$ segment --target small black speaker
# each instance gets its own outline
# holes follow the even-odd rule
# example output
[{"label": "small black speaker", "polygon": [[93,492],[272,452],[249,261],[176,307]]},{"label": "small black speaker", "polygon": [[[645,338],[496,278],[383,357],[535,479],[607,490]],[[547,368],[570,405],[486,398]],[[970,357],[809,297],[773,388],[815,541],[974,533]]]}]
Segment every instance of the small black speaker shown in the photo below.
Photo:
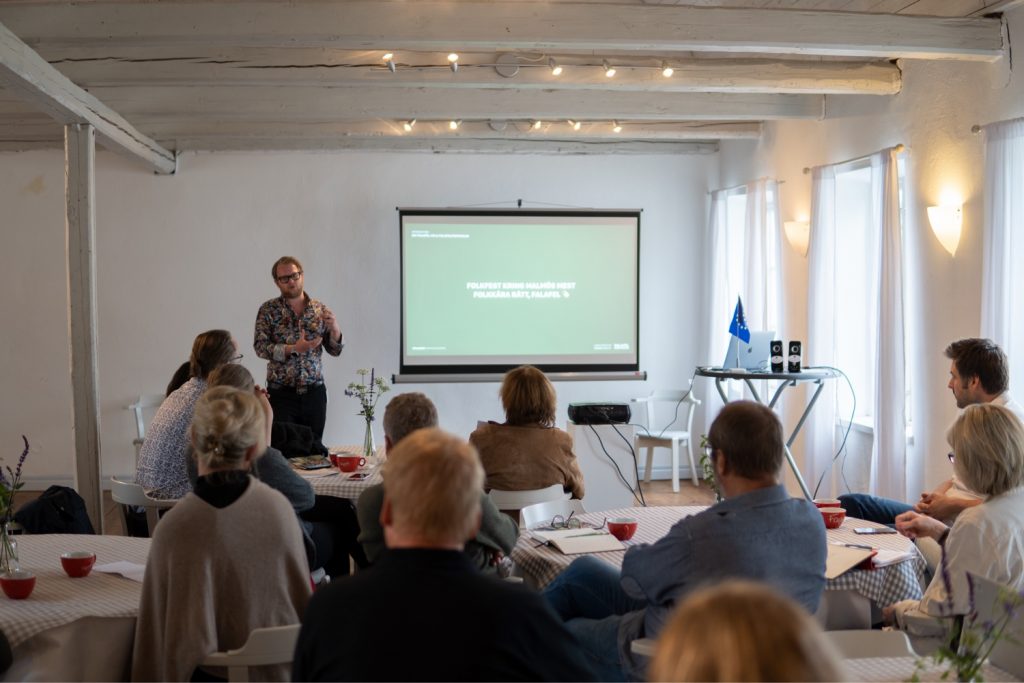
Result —
[{"label": "small black speaker", "polygon": [[791,373],[799,373],[801,370],[801,353],[802,345],[800,341],[790,341],[789,344],[788,371]]},{"label": "small black speaker", "polygon": [[774,340],[770,342],[770,355],[771,371],[774,373],[782,373],[784,370],[783,343],[781,340]]}]

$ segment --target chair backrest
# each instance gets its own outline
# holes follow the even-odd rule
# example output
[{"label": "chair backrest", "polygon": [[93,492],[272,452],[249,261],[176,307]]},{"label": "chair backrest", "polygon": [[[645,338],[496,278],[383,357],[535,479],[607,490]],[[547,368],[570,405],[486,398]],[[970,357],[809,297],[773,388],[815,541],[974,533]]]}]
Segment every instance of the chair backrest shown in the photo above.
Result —
[{"label": "chair backrest", "polygon": [[491,489],[488,495],[495,506],[502,511],[518,511],[525,507],[539,503],[554,500],[569,500],[569,494],[565,492],[562,484],[554,484],[542,489],[530,490],[510,491],[495,489]]},{"label": "chair backrest", "polygon": [[[142,486],[135,483],[119,479],[115,476],[110,479],[111,497],[114,502],[124,506],[130,506],[141,507],[145,509],[148,529],[151,538],[159,519],[158,509],[172,508],[177,501],[155,499],[147,496]],[[123,517],[126,533],[129,527],[126,510],[122,506]]]},{"label": "chair backrest", "polygon": [[[652,392],[649,396],[633,399],[633,402],[644,403],[646,408],[646,427],[655,435],[659,429],[669,428],[678,431],[683,430],[685,425],[685,431],[691,432],[693,419],[696,406],[700,405],[701,401],[693,395],[692,390],[660,390]],[[656,421],[655,406],[660,403],[672,405],[672,417],[664,416],[660,423]],[[675,407],[681,402],[685,405],[686,415],[682,420],[675,411]],[[667,426],[671,423],[671,427]]]},{"label": "chair backrest", "polygon": [[[1018,678],[1024,678],[1024,610],[1018,608],[1014,611],[1011,606],[1013,614],[1006,627],[1004,635],[994,647],[989,657],[991,663]],[[983,624],[990,623],[997,624],[1007,616],[1007,600],[1003,599],[1004,593],[1013,594],[1018,601],[1020,592],[969,572],[969,579],[973,583],[975,607],[977,613],[976,628],[982,628]],[[970,619],[965,619],[964,632],[971,628]]]},{"label": "chair backrest", "polygon": [[905,632],[899,631],[864,630],[844,630],[826,631],[825,635],[844,659],[855,659],[873,657],[901,657],[915,654]]},{"label": "chair backrest", "polygon": [[527,529],[536,526],[550,524],[555,516],[560,515],[567,520],[571,514],[578,515],[585,512],[582,501],[575,499],[567,500],[563,498],[529,505],[521,509],[522,523]]},{"label": "chair backrest", "polygon": [[209,667],[228,667],[228,681],[249,681],[248,667],[288,664],[292,661],[301,624],[282,626],[253,629],[244,645],[239,649],[209,654],[200,664]]},{"label": "chair backrest", "polygon": [[134,413],[133,414],[135,421],[137,432],[137,436],[133,441],[136,451],[136,457],[138,458],[139,451],[145,438],[146,424],[146,418],[160,406],[165,397],[160,394],[148,394],[146,395],[139,395],[137,400],[126,408]]}]

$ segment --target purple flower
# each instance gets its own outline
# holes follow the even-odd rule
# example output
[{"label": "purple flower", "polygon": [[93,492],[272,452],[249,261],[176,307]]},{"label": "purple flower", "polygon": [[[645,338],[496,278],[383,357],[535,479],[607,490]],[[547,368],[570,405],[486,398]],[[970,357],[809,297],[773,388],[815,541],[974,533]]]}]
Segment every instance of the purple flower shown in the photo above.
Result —
[{"label": "purple flower", "polygon": [[953,586],[948,564],[948,558],[944,547],[943,549],[940,564],[942,582],[946,593],[946,601],[942,606],[942,610],[952,614],[954,609],[953,598]]}]

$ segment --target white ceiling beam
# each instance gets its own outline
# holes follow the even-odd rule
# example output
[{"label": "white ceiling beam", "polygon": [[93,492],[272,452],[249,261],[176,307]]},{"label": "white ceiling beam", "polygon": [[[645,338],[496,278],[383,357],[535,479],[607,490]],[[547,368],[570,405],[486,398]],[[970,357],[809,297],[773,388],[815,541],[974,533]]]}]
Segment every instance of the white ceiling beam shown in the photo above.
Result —
[{"label": "white ceiling beam", "polygon": [[191,2],[175,0],[142,3],[45,1],[0,5],[0,19],[30,44],[50,47],[94,45],[112,48],[127,46],[187,47],[201,45],[443,51],[543,51],[576,50],[645,52],[696,51],[820,55],[872,58],[953,59],[994,61],[1002,57],[1004,48],[999,20],[791,10],[622,4],[592,4],[525,2],[472,2],[377,0],[262,2]]},{"label": "white ceiling beam", "polygon": [[104,146],[136,159],[162,174],[174,173],[175,167],[174,154],[140,133],[127,121],[92,95],[78,87],[45,61],[5,26],[0,23],[0,83],[8,92],[44,112],[61,124],[89,123],[95,130],[96,135]]},{"label": "white ceiling beam", "polygon": [[616,63],[617,73],[613,80],[605,77],[600,59],[563,57],[557,61],[565,69],[561,75],[553,76],[546,60],[535,55],[509,56],[516,60],[514,77],[501,76],[495,68],[499,54],[465,54],[456,73],[450,71],[444,54],[408,55],[409,62],[397,58],[397,69],[393,73],[378,59],[379,53],[311,49],[279,50],[244,48],[199,51],[183,50],[124,48],[115,54],[80,49],[51,51],[47,56],[52,64],[81,87],[127,87],[147,85],[248,85],[268,87],[311,86],[355,86],[455,88],[587,89],[671,92],[870,94],[891,95],[901,91],[901,71],[891,62],[812,61],[756,59],[666,60],[674,70],[672,77],[663,77],[661,60],[623,59]]},{"label": "white ceiling beam", "polygon": [[[666,121],[756,121],[786,119],[819,119],[823,116],[824,98],[818,95],[778,94],[654,93],[499,89],[453,90],[439,97],[437,91],[418,88],[343,87],[339,88],[295,87],[271,98],[261,87],[160,86],[132,88],[96,88],[91,92],[138,122],[175,121],[180,117],[213,118],[222,121],[285,121],[300,122],[414,118],[422,120],[460,119],[477,120],[502,119],[550,119]],[[8,112],[0,100],[0,116]]]},{"label": "white ceiling beam", "polygon": [[258,150],[277,151],[341,150],[391,152],[541,154],[712,154],[719,150],[716,142],[686,142],[633,140],[623,141],[569,139],[568,135],[562,139],[535,139],[468,138],[460,139],[420,138],[340,138],[288,140],[239,137],[195,138],[178,138],[184,149],[200,151],[254,151]]}]

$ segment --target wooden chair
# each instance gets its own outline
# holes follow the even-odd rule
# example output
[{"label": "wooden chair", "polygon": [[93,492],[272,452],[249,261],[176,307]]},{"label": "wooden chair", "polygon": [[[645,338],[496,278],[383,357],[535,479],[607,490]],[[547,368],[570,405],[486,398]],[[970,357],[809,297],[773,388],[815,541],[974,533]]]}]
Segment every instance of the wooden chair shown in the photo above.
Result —
[{"label": "wooden chair", "polygon": [[177,500],[162,500],[149,497],[141,486],[133,482],[120,480],[116,477],[111,477],[111,495],[113,502],[121,504],[122,520],[126,534],[128,534],[128,513],[127,506],[141,507],[145,509],[148,530],[151,538],[159,519],[159,510],[173,507]]},{"label": "wooden chair", "polygon": [[227,667],[229,682],[249,681],[249,667],[287,664],[292,662],[301,624],[253,629],[243,647],[234,650],[212,653],[201,662],[202,667]]},{"label": "wooden chair", "polygon": [[523,526],[527,528],[550,523],[555,516],[560,515],[567,520],[571,514],[578,515],[585,512],[582,501],[576,499],[566,500],[562,498],[529,505],[520,510]]},{"label": "wooden chair", "polygon": [[[679,491],[679,452],[681,444],[687,444],[691,478],[694,486],[699,486],[699,478],[692,437],[692,426],[695,407],[701,404],[700,400],[693,396],[692,390],[672,390],[670,391],[654,391],[650,396],[632,399],[634,403],[646,404],[646,433],[637,433],[635,443],[636,450],[646,449],[647,453],[644,481],[650,483],[654,449],[661,447],[672,449],[672,485],[674,493]],[[686,415],[682,421],[677,414],[674,421],[686,425],[686,429],[668,430],[657,430],[655,418],[655,405],[659,403],[671,404],[676,413],[685,405]],[[667,425],[672,423],[666,419],[662,421]]]}]

